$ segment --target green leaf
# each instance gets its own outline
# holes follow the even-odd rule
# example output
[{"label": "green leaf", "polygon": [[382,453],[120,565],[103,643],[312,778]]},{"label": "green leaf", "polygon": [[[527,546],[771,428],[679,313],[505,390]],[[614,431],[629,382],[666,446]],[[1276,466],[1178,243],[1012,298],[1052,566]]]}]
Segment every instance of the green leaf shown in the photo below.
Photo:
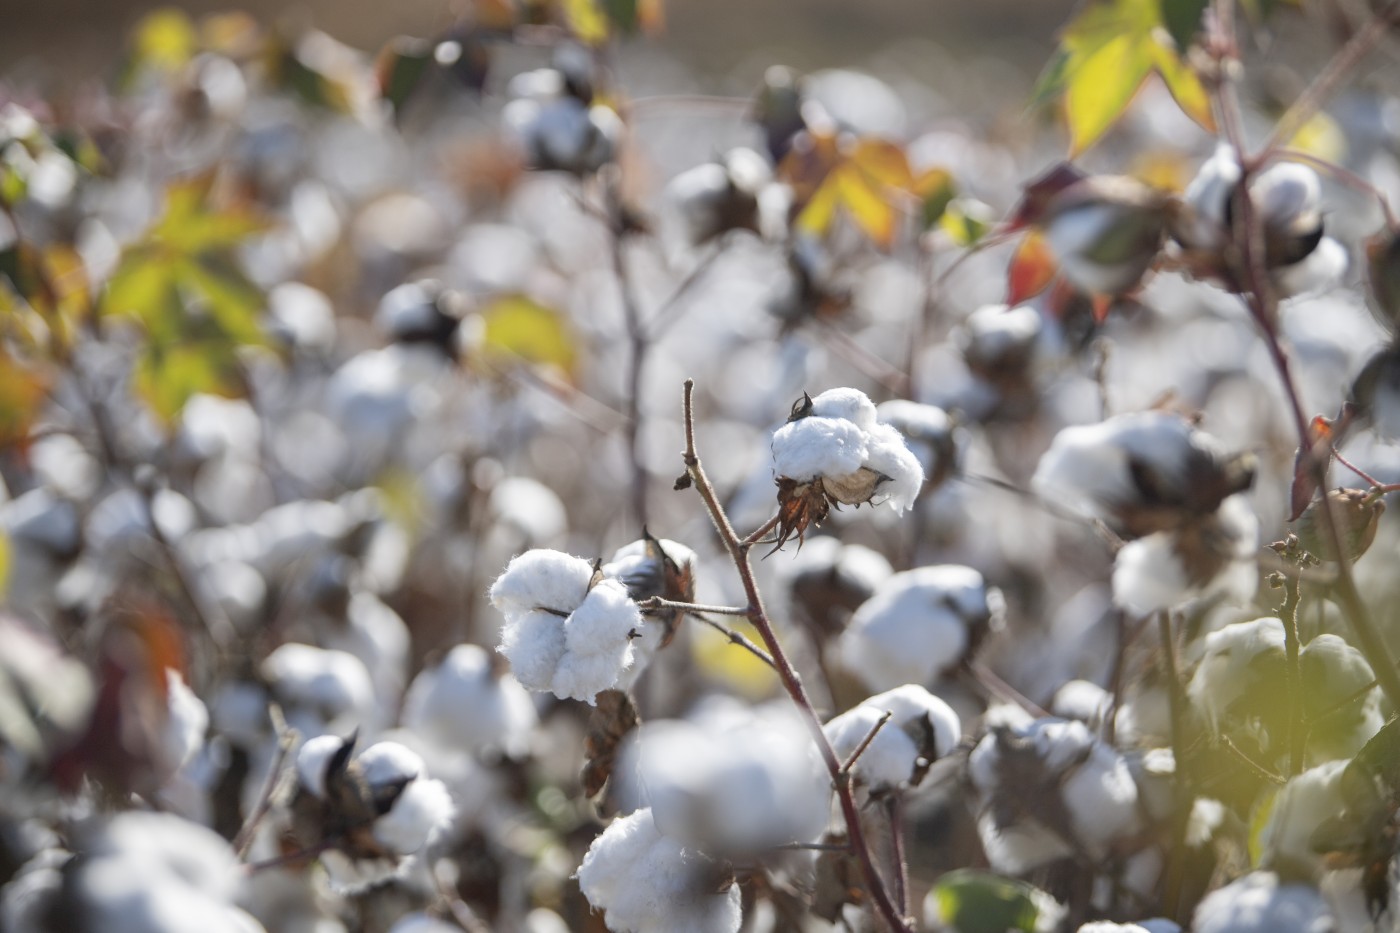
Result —
[{"label": "green leaf", "polygon": [[1162,0],[1162,20],[1178,50],[1185,50],[1191,45],[1200,28],[1204,12],[1209,4],[1209,0]]},{"label": "green leaf", "polygon": [[929,894],[941,922],[961,933],[1005,933],[1010,930],[1034,933],[1043,914],[1058,915],[1061,909],[1049,895],[1024,882],[970,869],[961,869],[942,875]]},{"label": "green leaf", "polygon": [[434,48],[432,42],[407,36],[400,36],[391,40],[381,52],[376,62],[376,72],[381,96],[398,111],[419,85],[434,57]]},{"label": "green leaf", "polygon": [[1163,0],[1091,0],[1061,35],[1061,48],[1044,73],[1034,95],[1038,101],[1062,91],[1073,155],[1080,154],[1096,142],[1121,116],[1149,74],[1158,73],[1183,111],[1207,130],[1215,130],[1209,98],[1198,76],[1183,60],[1165,20]]},{"label": "green leaf", "polygon": [[927,171],[916,180],[914,188],[922,201],[922,215],[924,229],[929,229],[938,224],[952,201],[956,195],[957,189],[951,174],[945,169],[934,168]]},{"label": "green leaf", "polygon": [[555,366],[567,372],[572,371],[576,355],[574,340],[562,315],[521,294],[498,299],[482,310],[483,330],[482,347],[486,354],[526,360],[532,363]]},{"label": "green leaf", "polygon": [[963,197],[951,200],[942,214],[939,225],[955,244],[962,247],[968,247],[977,243],[991,228],[995,220],[995,214],[988,205],[975,199]]},{"label": "green leaf", "polygon": [[212,394],[227,397],[237,397],[245,394],[246,387],[234,344],[214,332],[205,334],[193,334],[183,339],[168,343],[162,340],[149,340],[137,361],[134,376],[135,389],[164,424],[171,425],[190,398],[197,394]]}]

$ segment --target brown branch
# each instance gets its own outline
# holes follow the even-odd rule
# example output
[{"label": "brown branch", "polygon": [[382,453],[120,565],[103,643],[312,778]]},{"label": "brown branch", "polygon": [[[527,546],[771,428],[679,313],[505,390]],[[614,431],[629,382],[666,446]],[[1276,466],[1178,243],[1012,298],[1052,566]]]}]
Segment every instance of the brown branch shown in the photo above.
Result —
[{"label": "brown branch", "polygon": [[744,635],[708,617],[692,611],[687,613],[693,618],[709,626],[724,635],[729,642],[746,650],[768,666],[776,670],[774,659],[770,655]]},{"label": "brown branch", "polygon": [[287,725],[280,707],[274,703],[268,708],[278,740],[277,749],[254,806],[233,840],[233,847],[237,856],[243,858],[254,841],[257,828],[270,810],[282,784],[284,775],[289,774],[285,769],[288,756],[300,737],[297,731]]},{"label": "brown branch", "polygon": [[751,610],[749,618],[772,656],[777,674],[809,730],[831,778],[847,829],[851,847],[860,864],[875,910],[891,930],[906,933],[913,928],[899,909],[878,869],[863,827],[849,776],[841,771],[842,766],[801,681],[782,647],[765,609],[750,560],[750,547],[735,532],[702,465],[696,448],[693,398],[695,381],[687,379],[684,386],[683,405],[686,448],[683,457],[689,481],[696,489],[740,577]]},{"label": "brown branch", "polygon": [[892,711],[887,710],[872,727],[846,760],[842,764],[840,770],[845,775],[851,774],[859,759],[876,737],[881,730],[889,721],[892,717]]}]

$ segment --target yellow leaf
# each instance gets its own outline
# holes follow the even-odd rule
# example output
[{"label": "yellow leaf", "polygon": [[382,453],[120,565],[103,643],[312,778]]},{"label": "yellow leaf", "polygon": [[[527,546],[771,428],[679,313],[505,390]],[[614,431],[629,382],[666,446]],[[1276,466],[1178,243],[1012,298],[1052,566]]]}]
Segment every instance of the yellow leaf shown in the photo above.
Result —
[{"label": "yellow leaf", "polygon": [[576,356],[573,338],[562,315],[522,295],[500,298],[481,311],[483,326],[482,348],[487,354],[518,358],[533,363],[555,366],[567,372],[572,370]]},{"label": "yellow leaf", "polygon": [[1214,132],[1216,127],[1209,95],[1196,72],[1183,61],[1173,47],[1162,44],[1161,37],[1154,32],[1157,40],[1154,45],[1154,65],[1174,99],[1186,115],[1209,132]]},{"label": "yellow leaf", "polygon": [[847,161],[859,170],[872,186],[885,185],[907,192],[913,190],[915,183],[904,149],[892,143],[875,139],[862,139],[856,146]]},{"label": "yellow leaf", "polygon": [[174,8],[165,8],[149,13],[137,24],[133,41],[133,51],[137,62],[141,65],[165,71],[175,71],[187,63],[194,55],[198,47],[198,35],[194,24],[185,12]]},{"label": "yellow leaf", "polygon": [[8,583],[10,564],[10,547],[8,537],[0,530],[0,598],[8,592]]},{"label": "yellow leaf", "polygon": [[[761,699],[772,694],[777,684],[776,676],[769,666],[750,652],[732,643],[722,634],[706,626],[697,626],[691,641],[691,653],[696,665],[703,674],[726,685],[740,695],[752,700]],[[756,630],[749,622],[738,621],[728,626],[756,644],[761,644]]]},{"label": "yellow leaf", "polygon": [[885,190],[872,184],[866,175],[856,166],[849,164],[837,169],[835,173],[839,189],[841,206],[862,231],[878,246],[887,249],[892,246],[897,232],[899,215],[890,202],[890,196]]},{"label": "yellow leaf", "polygon": [[418,477],[413,471],[398,467],[391,467],[380,474],[374,481],[374,485],[379,491],[381,504],[386,516],[412,536],[421,528],[426,512],[426,501]]},{"label": "yellow leaf", "polygon": [[797,216],[795,226],[798,231],[817,238],[824,237],[833,222],[837,206],[841,198],[839,182],[835,178],[836,172],[830,172],[826,181],[817,190]]},{"label": "yellow leaf", "polygon": [[1294,149],[1328,162],[1339,163],[1346,161],[1348,147],[1345,134],[1335,120],[1325,113],[1318,113],[1301,127],[1288,143],[1288,148]]},{"label": "yellow leaf", "polygon": [[609,34],[609,23],[606,15],[597,0],[560,0],[563,14],[569,28],[580,41],[590,45],[600,45],[607,41]]},{"label": "yellow leaf", "polygon": [[1210,101],[1198,76],[1182,59],[1164,23],[1160,0],[1091,0],[1061,35],[1061,49],[1042,95],[1062,88],[1073,156],[1081,153],[1095,143],[1121,116],[1150,72],[1158,71],[1175,100],[1192,119],[1208,129],[1213,129]]}]

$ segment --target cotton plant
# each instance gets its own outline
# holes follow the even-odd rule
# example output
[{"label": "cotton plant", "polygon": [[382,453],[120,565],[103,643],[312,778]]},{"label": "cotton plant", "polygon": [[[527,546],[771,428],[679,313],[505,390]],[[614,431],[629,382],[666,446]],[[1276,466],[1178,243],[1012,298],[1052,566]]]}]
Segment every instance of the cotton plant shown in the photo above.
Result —
[{"label": "cotton plant", "polygon": [[1115,416],[1101,423],[1062,429],[1040,460],[1031,485],[1041,495],[1103,523],[1125,541],[1115,558],[1112,582],[1115,602],[1132,612],[1144,615],[1208,595],[1245,601],[1254,593],[1257,577],[1254,565],[1259,523],[1244,494],[1253,483],[1255,468],[1252,454],[1229,454],[1218,441],[1177,415],[1159,410]]},{"label": "cotton plant", "polygon": [[1326,901],[1316,888],[1303,884],[1286,882],[1280,875],[1269,871],[1255,871],[1210,892],[1195,909],[1191,929],[1197,933],[1328,933],[1334,933],[1339,927]]},{"label": "cotton plant", "polygon": [[1142,827],[1138,788],[1126,761],[1115,749],[1099,740],[1081,722],[1044,718],[1019,727],[996,726],[977,743],[968,760],[967,773],[976,795],[977,828],[992,868],[1015,876],[1078,854],[1098,864],[1130,842]]},{"label": "cotton plant", "polygon": [[904,684],[931,685],[971,658],[984,638],[1002,627],[1006,603],[999,589],[988,585],[978,570],[958,565],[934,565],[894,574],[878,587],[874,595],[857,609],[835,646],[844,667],[873,690],[889,690]]},{"label": "cotton plant", "polygon": [[595,704],[598,693],[616,686],[635,660],[634,640],[642,635],[646,622],[624,583],[605,577],[584,559],[551,550],[532,550],[514,558],[490,588],[490,601],[506,617],[498,650],[508,659],[517,681],[529,689]]},{"label": "cotton plant", "polygon": [[741,894],[729,867],[660,832],[648,807],[614,821],[593,841],[576,874],[581,890],[594,909],[602,911],[607,928],[615,933],[668,933],[673,930],[688,933],[737,933],[742,923]]},{"label": "cotton plant", "polygon": [[923,487],[924,470],[896,428],[879,422],[876,407],[864,393],[850,388],[829,389],[814,398],[806,394],[794,404],[789,420],[772,437],[773,472],[778,485],[781,524],[778,531],[780,543],[795,534],[801,538],[810,526],[821,523],[833,506],[887,503],[900,515],[911,507]]},{"label": "cotton plant", "polygon": [[314,837],[308,844],[325,848],[321,855],[336,889],[348,892],[363,890],[403,874],[450,827],[455,811],[451,796],[442,782],[428,776],[423,758],[398,742],[380,741],[354,754],[356,739],[324,735],[306,741],[296,755],[295,769],[302,794],[294,804],[295,821]]}]

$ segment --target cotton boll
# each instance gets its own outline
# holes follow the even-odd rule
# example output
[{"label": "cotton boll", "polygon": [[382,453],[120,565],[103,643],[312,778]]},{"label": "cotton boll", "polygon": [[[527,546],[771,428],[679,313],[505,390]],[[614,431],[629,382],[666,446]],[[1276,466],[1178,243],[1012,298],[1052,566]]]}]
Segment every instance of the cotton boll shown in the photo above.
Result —
[{"label": "cotton boll", "polygon": [[996,727],[979,742],[969,757],[968,774],[978,795],[978,830],[989,859],[998,871],[1020,874],[1064,857],[1074,851],[1082,851],[1095,861],[1106,857],[1120,840],[1129,838],[1141,830],[1137,786],[1125,760],[1113,749],[1096,739],[1081,722],[1045,718],[1022,727]]},{"label": "cotton boll", "polygon": [[1277,874],[1257,870],[1208,894],[1197,907],[1193,917],[1192,930],[1196,933],[1333,933],[1336,929],[1335,921],[1323,897],[1313,888],[1299,884],[1281,884]]},{"label": "cotton boll", "polygon": [[582,602],[593,574],[593,567],[586,560],[553,550],[534,549],[515,557],[491,586],[490,595],[492,603],[503,612],[529,612],[536,609],[547,608],[568,614]]},{"label": "cotton boll", "polygon": [[510,661],[512,672],[522,685],[532,690],[547,691],[551,689],[556,671],[566,651],[566,638],[563,619],[550,613],[539,611],[511,617],[502,631],[499,651]]},{"label": "cotton boll", "polygon": [[42,488],[47,488],[67,499],[81,501],[88,499],[97,492],[102,476],[102,469],[96,458],[73,436],[65,434],[50,434],[33,441],[28,448],[29,461]]},{"label": "cotton boll", "polygon": [[450,923],[436,918],[426,913],[412,913],[402,917],[390,927],[388,933],[460,933],[461,927],[454,923]]},{"label": "cotton boll", "polygon": [[978,571],[955,564],[920,568],[894,575],[855,614],[837,646],[844,665],[873,689],[889,689],[902,684],[930,684],[963,660],[987,632],[1000,626],[1005,603],[999,590],[988,587]]},{"label": "cotton boll", "polygon": [[1108,921],[1098,921],[1087,923],[1079,927],[1077,933],[1181,933],[1181,927],[1172,921],[1161,919],[1143,921],[1138,923],[1116,923]]},{"label": "cotton boll", "polygon": [[1295,297],[1316,294],[1336,285],[1345,273],[1349,264],[1349,257],[1345,248],[1333,238],[1324,237],[1308,255],[1298,262],[1275,269],[1271,277],[1282,297]]},{"label": "cotton boll", "polygon": [[308,737],[329,732],[347,732],[368,716],[374,706],[374,690],[367,670],[359,659],[344,652],[320,649],[306,644],[287,643],[272,652],[262,664],[261,671],[275,697],[282,703],[290,723]]},{"label": "cotton boll", "polygon": [[300,282],[291,281],[277,284],[268,292],[268,306],[271,330],[283,341],[304,352],[319,354],[328,353],[334,346],[337,332],[334,311],[329,300],[324,293]]},{"label": "cotton boll", "polygon": [[405,726],[436,742],[477,755],[496,749],[517,757],[527,750],[530,733],[538,721],[535,708],[529,694],[509,672],[494,673],[488,654],[479,646],[467,644],[454,647],[438,667],[420,672],[407,692],[402,720]]},{"label": "cotton boll", "polygon": [[1093,727],[1099,724],[1112,707],[1112,696],[1100,686],[1091,682],[1082,680],[1073,680],[1064,684],[1055,694],[1050,706],[1050,712],[1059,717],[1081,721]]},{"label": "cotton boll", "polygon": [[1229,233],[1226,222],[1226,209],[1242,175],[1233,147],[1226,143],[1221,143],[1211,158],[1204,162],[1184,192],[1184,199],[1194,212],[1183,226],[1174,231],[1174,235],[1188,247],[1205,250],[1217,249],[1222,245]]},{"label": "cotton boll", "polygon": [[896,428],[919,459],[927,481],[934,487],[941,485],[957,466],[959,449],[955,421],[940,407],[897,399],[881,403],[877,409],[879,420]]},{"label": "cotton boll", "polygon": [[870,698],[827,723],[824,730],[842,761],[848,760],[887,711],[891,715],[858,758],[855,773],[870,788],[897,787],[920,778],[920,757],[926,764],[948,754],[961,738],[961,725],[956,713],[940,699],[919,686],[907,685]]},{"label": "cotton boll", "polygon": [[261,423],[257,414],[249,403],[240,399],[229,399],[206,394],[193,395],[181,410],[179,431],[176,441],[184,446],[197,458],[201,460],[224,456],[256,458],[260,449]]},{"label": "cotton boll", "polygon": [[56,556],[67,557],[76,553],[80,542],[80,523],[76,509],[71,502],[57,497],[48,488],[39,487],[0,504],[0,525],[11,540],[39,547]]},{"label": "cotton boll", "polygon": [[1291,162],[1278,162],[1257,175],[1250,184],[1251,200],[1259,212],[1260,220],[1265,226],[1281,232],[1300,233],[1314,229],[1321,223],[1319,209],[1321,198],[1321,186],[1316,172],[1306,166]]},{"label": "cotton boll", "polygon": [[877,424],[877,408],[863,392],[849,388],[834,388],[823,392],[811,400],[811,414],[817,417],[848,421],[861,430],[868,432]]},{"label": "cotton boll", "polygon": [[869,433],[869,446],[865,466],[889,479],[878,486],[878,492],[900,515],[912,507],[923,486],[924,473],[920,462],[908,447],[899,432],[891,426],[880,424],[873,427]]},{"label": "cotton boll", "polygon": [[1258,520],[1242,494],[1225,499],[1216,512],[1176,531],[1161,531],[1128,543],[1116,554],[1112,581],[1115,603],[1141,617],[1199,597],[1218,596],[1234,604],[1245,604],[1256,590],[1257,574],[1253,560],[1258,534]]},{"label": "cotton boll", "polygon": [[209,714],[205,705],[186,684],[181,674],[176,670],[167,668],[167,718],[163,732],[162,750],[165,763],[172,772],[183,768],[203,746],[209,723]]},{"label": "cotton boll", "polygon": [[616,933],[737,933],[742,922],[740,890],[716,865],[657,832],[650,809],[643,809],[614,822],[594,840],[576,874],[583,893],[593,907],[604,911],[605,924]]},{"label": "cotton boll", "polygon": [[621,667],[626,667],[630,660],[630,641],[634,634],[639,634],[642,626],[640,614],[625,585],[616,580],[604,579],[591,589],[580,605],[571,613],[565,626],[567,652],[580,655],[606,655],[617,658]]},{"label": "cotton boll", "polygon": [[526,477],[506,477],[495,484],[491,491],[489,507],[493,515],[519,529],[525,536],[527,543],[534,545],[550,543],[567,531],[567,511],[563,502],[553,490],[536,480]]},{"label": "cotton boll", "polygon": [[326,734],[307,739],[298,751],[295,761],[295,767],[301,786],[317,797],[324,798],[326,794],[326,784],[327,770],[331,759],[344,748],[345,740],[334,735]]},{"label": "cotton boll", "polygon": [[852,421],[812,416],[787,423],[774,434],[772,444],[774,474],[801,482],[808,482],[824,476],[843,477],[858,472],[867,456],[866,434]]},{"label": "cotton boll", "polygon": [[420,851],[430,844],[449,824],[455,812],[451,797],[442,781],[419,776],[411,780],[398,795],[388,813],[376,819],[372,825],[372,833],[376,841],[400,855],[411,855]]},{"label": "cotton boll", "polygon": [[424,773],[425,767],[423,760],[417,753],[397,742],[383,741],[370,746],[362,751],[356,758],[360,770],[371,788],[375,790],[409,782]]},{"label": "cotton boll", "polygon": [[1261,684],[1283,674],[1285,636],[1282,622],[1276,618],[1266,617],[1247,622],[1234,623],[1206,636],[1203,656],[1187,687],[1188,697],[1217,734],[1228,724],[1239,719],[1238,704]]},{"label": "cotton boll", "polygon": [[1342,786],[1343,774],[1349,762],[1333,760],[1293,777],[1277,794],[1259,839],[1262,857],[1259,863],[1262,867],[1282,871],[1293,877],[1319,878],[1324,869],[1324,862],[1312,844],[1313,836],[1320,827],[1348,808]]}]

